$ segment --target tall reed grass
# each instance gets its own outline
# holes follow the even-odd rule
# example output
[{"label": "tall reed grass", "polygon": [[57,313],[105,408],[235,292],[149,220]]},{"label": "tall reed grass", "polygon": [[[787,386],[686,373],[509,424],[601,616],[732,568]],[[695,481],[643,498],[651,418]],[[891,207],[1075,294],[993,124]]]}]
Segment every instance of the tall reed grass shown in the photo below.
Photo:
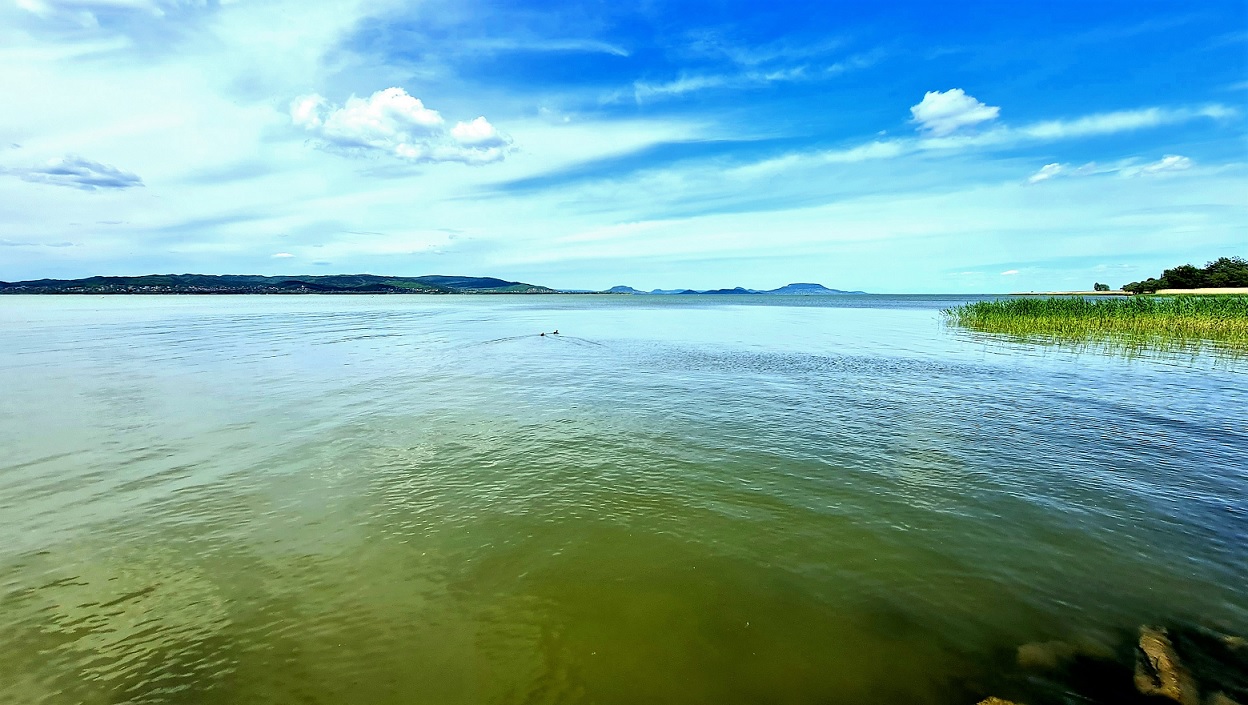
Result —
[{"label": "tall reed grass", "polygon": [[1039,335],[1072,339],[1085,339],[1106,336],[1143,340],[1152,339],[1188,341],[1208,340],[1239,349],[1248,349],[1248,296],[1233,295],[1229,296],[1144,296],[1092,299],[1079,297],[1023,298],[974,302],[942,311],[946,318],[952,323],[978,331],[1023,336]]}]

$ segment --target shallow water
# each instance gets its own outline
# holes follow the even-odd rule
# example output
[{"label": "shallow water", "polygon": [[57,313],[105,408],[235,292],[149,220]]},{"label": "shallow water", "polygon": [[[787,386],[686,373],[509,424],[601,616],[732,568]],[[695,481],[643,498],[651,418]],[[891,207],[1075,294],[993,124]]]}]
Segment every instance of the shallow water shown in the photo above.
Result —
[{"label": "shallow water", "polygon": [[966,300],[935,297],[128,297],[0,297],[0,703],[960,703],[1025,683],[999,681],[997,670],[1022,643],[1052,640],[1108,645],[1143,622],[1179,620],[1248,633],[1248,364],[1206,353],[1113,355],[960,332],[943,324],[938,309]]}]

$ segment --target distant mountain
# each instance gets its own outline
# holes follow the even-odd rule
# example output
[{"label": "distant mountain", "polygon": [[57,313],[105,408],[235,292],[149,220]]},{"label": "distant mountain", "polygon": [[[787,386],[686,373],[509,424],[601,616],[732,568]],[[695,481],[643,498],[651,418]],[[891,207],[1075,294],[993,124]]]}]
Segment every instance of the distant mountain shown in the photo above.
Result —
[{"label": "distant mountain", "polygon": [[172,274],[123,277],[93,277],[70,280],[45,279],[10,283],[0,282],[0,294],[370,294],[558,293],[546,287],[494,278],[435,275],[416,277],[399,277],[368,275],[325,275],[289,276]]},{"label": "distant mountain", "polygon": [[778,295],[843,295],[850,294],[859,295],[867,293],[862,291],[848,291],[828,288],[816,283],[792,283],[776,289],[758,293]]},{"label": "distant mountain", "polygon": [[641,291],[628,286],[615,286],[603,293],[666,295],[689,295],[693,294],[708,295],[781,295],[798,296],[821,295],[860,295],[866,293],[861,291],[848,291],[828,288],[816,283],[795,283],[771,290],[754,290],[741,287],[707,290],[677,289],[655,289],[648,292]]},{"label": "distant mountain", "polygon": [[729,289],[719,289],[702,291],[697,293],[708,295],[728,295],[751,294],[765,293],[754,290],[750,290],[740,287],[736,287]]}]

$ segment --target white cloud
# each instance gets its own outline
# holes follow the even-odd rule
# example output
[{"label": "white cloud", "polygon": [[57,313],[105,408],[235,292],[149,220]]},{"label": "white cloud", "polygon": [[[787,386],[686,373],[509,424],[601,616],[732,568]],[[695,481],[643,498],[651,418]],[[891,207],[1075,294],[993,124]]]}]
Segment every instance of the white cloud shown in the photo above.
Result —
[{"label": "white cloud", "polygon": [[507,145],[507,140],[488,122],[484,116],[480,116],[468,123],[460,122],[451,130],[451,135],[459,144],[472,147],[481,148],[502,147]]},{"label": "white cloud", "polygon": [[896,157],[907,151],[904,144],[899,141],[874,141],[856,147],[826,152],[822,155],[823,159],[832,163],[852,163],[876,159],[882,159]]},{"label": "white cloud", "polygon": [[1019,129],[1019,134],[1028,138],[1042,140],[1062,139],[1103,135],[1154,127],[1186,121],[1197,118],[1224,119],[1234,116],[1236,112],[1232,109],[1217,104],[1194,108],[1168,109],[1158,107],[1094,114],[1072,120],[1056,120],[1034,123]]},{"label": "white cloud", "polygon": [[[713,74],[684,74],[672,80],[662,82],[634,81],[632,96],[637,103],[653,98],[673,97],[714,88],[745,88],[780,83],[790,83],[826,79],[869,67],[878,61],[883,52],[876,51],[865,54],[855,55],[825,66],[805,65],[780,66],[768,69],[758,68],[733,73]],[[624,92],[616,92],[604,98],[603,103],[617,102],[628,97]]]},{"label": "white cloud", "polygon": [[1021,272],[1016,269],[1012,269],[1001,272],[1001,276],[1010,276],[1017,275]]},{"label": "white cloud", "polygon": [[1032,185],[1058,177],[1070,177],[1106,174],[1118,174],[1126,177],[1151,176],[1188,170],[1195,164],[1189,157],[1177,155],[1166,155],[1161,160],[1138,166],[1133,159],[1106,165],[1099,165],[1093,161],[1078,167],[1072,167],[1067,164],[1055,163],[1047,164],[1027,179],[1027,183]]},{"label": "white cloud", "polygon": [[945,92],[933,91],[925,93],[923,100],[910,108],[914,120],[922,130],[937,137],[951,134],[963,128],[994,120],[999,116],[1000,108],[987,105],[968,95],[960,87]]},{"label": "white cloud", "polygon": [[1160,160],[1135,168],[1122,169],[1124,174],[1130,176],[1147,176],[1179,171],[1189,170],[1194,164],[1190,158],[1178,155],[1166,155]]},{"label": "white cloud", "polygon": [[[946,271],[978,270],[964,287],[981,289],[1003,265],[1021,270],[1013,287],[1032,287],[1038,261],[1060,254],[1109,261],[1123,252],[1169,253],[1197,247],[1220,251],[1243,242],[1245,166],[1194,167],[1176,178],[1053,179],[1028,190],[1020,182],[1046,162],[1064,162],[1061,151],[1020,171],[1017,152],[997,158],[995,151],[1019,145],[1055,144],[1079,130],[1061,129],[1030,135],[998,118],[945,135],[865,129],[857,139],[831,118],[820,142],[835,149],[777,154],[767,145],[732,154],[734,160],[765,151],[772,159],[751,166],[725,160],[661,160],[638,171],[609,171],[620,157],[672,142],[790,136],[791,121],[725,120],[721,112],[593,110],[599,88],[571,89],[560,84],[519,91],[500,82],[461,81],[437,59],[415,66],[383,63],[348,42],[378,16],[378,3],[359,0],[313,4],[282,0],[215,4],[207,11],[152,13],[172,3],[134,1],[115,11],[99,10],[100,31],[46,31],[41,17],[0,1],[0,63],[21,69],[0,72],[0,91],[22,110],[0,111],[0,135],[23,148],[0,151],[4,167],[32,167],[48,157],[77,154],[141,177],[147,187],[89,191],[25,182],[10,168],[0,180],[0,279],[142,271],[251,271],[266,259],[274,271],[333,262],[329,270],[408,274],[448,271],[497,275],[544,284],[606,286],[683,261],[661,285],[753,285],[754,277],[819,278],[838,288],[944,290]],[[452,157],[491,135],[474,119],[481,113],[524,147],[487,169],[411,169],[394,156],[401,132],[423,137]],[[1233,155],[1240,123],[1221,128],[1209,118],[1219,112],[1177,105],[1154,114],[1155,132],[1138,127],[1140,166],[1178,149],[1165,126],[1186,119],[1208,154]],[[445,119],[431,127],[378,113],[380,123],[400,126],[388,134],[330,119],[354,89],[366,105],[374,89],[400,85],[432,103],[420,107]],[[796,62],[809,67],[795,82],[828,80],[824,53],[726,68],[725,77],[782,80]],[[507,193],[492,185],[564,173],[585,174],[601,163],[606,175]],[[320,133],[337,129],[341,140],[365,134],[381,146],[342,147]],[[574,121],[534,112],[541,104],[577,111]],[[343,152],[382,156],[363,169]],[[407,47],[434,56],[446,49],[436,45]],[[1099,129],[1125,129],[1126,121],[1103,121]],[[103,221],[125,221],[124,228],[95,225]],[[631,79],[620,100],[633,101]],[[453,241],[442,228],[462,230]],[[46,3],[67,10],[72,1]]]},{"label": "white cloud", "polygon": [[[634,83],[633,97],[639,103],[647,98],[661,96],[676,96],[691,92],[720,87],[727,85],[734,77],[723,75],[704,75],[700,76],[683,76],[675,80],[659,83],[640,81]],[[612,96],[613,100],[619,96]]]},{"label": "white cloud", "polygon": [[461,50],[489,52],[500,51],[557,52],[578,53],[599,53],[627,58],[631,52],[627,49],[618,45],[598,40],[574,38],[557,39],[516,38],[508,37],[506,38],[468,39],[457,42],[456,48]]},{"label": "white cloud", "polygon": [[482,116],[467,123],[460,122],[448,131],[441,115],[401,88],[393,87],[376,92],[367,98],[352,96],[343,106],[331,106],[323,96],[315,94],[300,97],[291,103],[290,114],[293,123],[314,134],[328,144],[339,149],[379,151],[414,162],[456,162],[479,164],[500,161],[509,152],[511,142]]},{"label": "white cloud", "polygon": [[[1201,119],[1224,119],[1237,115],[1237,111],[1222,105],[1214,104],[1200,107],[1168,108],[1153,107],[1130,111],[1096,114],[1069,120],[1058,120],[1035,123],[1017,128],[1001,125],[979,132],[938,135],[934,132],[917,138],[879,139],[854,146],[812,153],[794,153],[733,169],[748,172],[788,168],[801,163],[847,163],[896,158],[927,152],[948,152],[1009,147],[1032,142],[1047,142],[1175,124]],[[1094,163],[1075,168],[1062,164],[1047,165],[1029,178],[1029,183],[1039,183],[1057,176],[1118,172],[1130,175],[1131,161],[1104,168]],[[1139,174],[1158,173],[1186,168],[1180,165],[1190,162],[1175,161],[1150,171],[1139,168]],[[925,95],[925,103],[933,92]]]},{"label": "white cloud", "polygon": [[272,258],[280,259],[292,258],[296,256],[287,252],[279,252],[272,255]]},{"label": "white cloud", "polygon": [[49,160],[45,165],[27,168],[9,169],[8,172],[30,182],[62,186],[84,190],[111,189],[124,189],[144,186],[142,180],[139,176],[112,166],[89,160],[76,155],[69,155],[65,157]]},{"label": "white cloud", "polygon": [[150,17],[156,19],[183,12],[205,10],[213,7],[213,3],[208,0],[16,0],[17,7],[44,20],[67,22],[86,28],[98,27],[102,16],[125,14]]},{"label": "white cloud", "polygon": [[1035,184],[1047,180],[1064,172],[1065,168],[1062,164],[1056,163],[1051,163],[1045,165],[1028,179],[1028,183]]}]

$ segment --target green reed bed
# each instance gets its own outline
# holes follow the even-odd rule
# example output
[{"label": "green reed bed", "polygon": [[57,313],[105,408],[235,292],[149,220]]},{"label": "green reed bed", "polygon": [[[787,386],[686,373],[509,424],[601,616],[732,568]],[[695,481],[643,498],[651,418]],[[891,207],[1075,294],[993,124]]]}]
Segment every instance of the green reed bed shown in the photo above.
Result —
[{"label": "green reed bed", "polygon": [[1075,340],[1109,336],[1125,339],[1171,341],[1213,341],[1232,348],[1248,350],[1248,296],[1142,296],[1095,299],[1076,297],[1024,298],[974,302],[942,311],[949,321],[976,331],[1022,336],[1046,336]]}]

